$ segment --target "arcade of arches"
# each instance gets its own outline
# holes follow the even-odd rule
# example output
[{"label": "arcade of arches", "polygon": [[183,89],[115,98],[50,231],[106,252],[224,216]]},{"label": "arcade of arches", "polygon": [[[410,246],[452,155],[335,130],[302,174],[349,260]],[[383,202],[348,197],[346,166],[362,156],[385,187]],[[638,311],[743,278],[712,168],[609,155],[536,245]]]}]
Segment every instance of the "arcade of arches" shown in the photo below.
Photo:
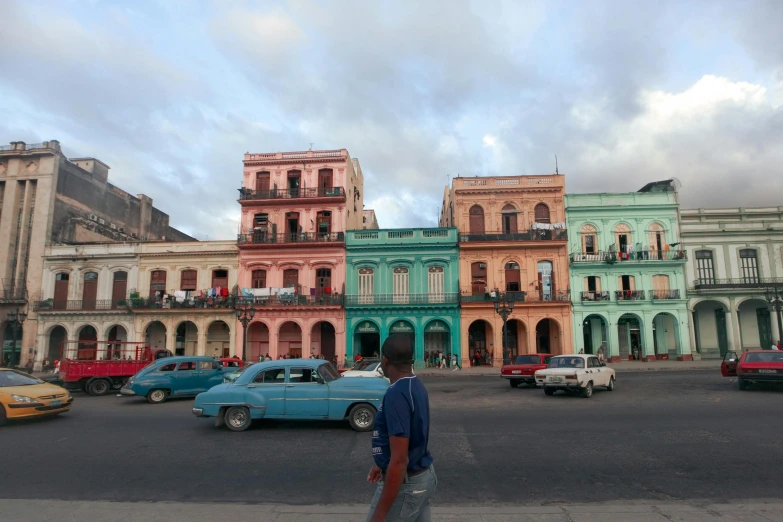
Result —
[{"label": "arcade of arches", "polygon": [[249,324],[247,332],[247,340],[246,359],[256,361],[262,356],[276,359],[283,356],[308,358],[312,354],[323,355],[325,359],[331,360],[336,354],[341,361],[344,355],[339,348],[340,344],[339,340],[344,336],[344,332],[338,332],[331,322],[314,319],[307,324],[304,331],[299,322],[280,320],[270,328],[266,321],[256,320]]},{"label": "arcade of arches", "polygon": [[704,299],[691,305],[691,315],[696,351],[704,358],[721,358],[729,351],[737,351],[753,349],[769,349],[774,342],[781,339],[775,314],[763,296],[742,299],[736,298],[725,298]]}]

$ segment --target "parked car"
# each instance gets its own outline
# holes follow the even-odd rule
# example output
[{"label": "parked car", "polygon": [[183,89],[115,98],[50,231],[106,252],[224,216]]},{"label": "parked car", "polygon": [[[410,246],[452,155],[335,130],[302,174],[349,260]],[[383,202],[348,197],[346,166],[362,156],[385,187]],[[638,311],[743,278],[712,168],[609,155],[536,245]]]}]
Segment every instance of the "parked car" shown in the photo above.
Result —
[{"label": "parked car", "polygon": [[356,362],[356,363],[352,368],[341,373],[343,377],[384,377],[379,358],[365,358]]},{"label": "parked car", "polygon": [[230,358],[220,358],[219,360],[224,367],[231,367],[235,369],[238,368],[244,367],[245,362],[237,357]]},{"label": "parked car", "polygon": [[558,390],[563,390],[569,392],[580,392],[583,397],[588,398],[592,396],[593,390],[596,386],[605,387],[609,392],[614,390],[616,375],[614,370],[608,367],[594,355],[579,354],[573,355],[554,356],[550,360],[548,368],[536,371],[535,376],[536,382],[544,387],[545,394],[551,396]]},{"label": "parked car", "polygon": [[72,405],[73,398],[67,390],[59,386],[48,383],[24,373],[12,369],[0,368],[0,425],[4,425],[7,420],[16,420],[55,415],[69,411]]},{"label": "parked car", "polygon": [[244,370],[234,382],[221,384],[197,396],[193,408],[194,416],[215,418],[217,427],[224,424],[232,431],[245,431],[253,419],[314,420],[347,420],[355,431],[370,431],[373,426],[377,410],[389,385],[386,379],[344,378],[336,371],[331,363],[317,359],[293,359],[270,361],[256,364]]},{"label": "parked car", "polygon": [[537,370],[546,369],[552,356],[551,354],[529,354],[527,355],[518,355],[511,364],[505,365],[501,367],[500,377],[509,380],[510,386],[514,388],[523,383],[532,387],[536,387],[535,373]]},{"label": "parked car", "polygon": [[227,367],[219,360],[204,356],[175,356],[159,360],[151,364],[130,378],[120,391],[121,395],[145,397],[151,403],[156,404],[165,402],[169,397],[193,397],[223,382],[224,374],[235,371],[237,367]]},{"label": "parked car", "polygon": [[783,383],[783,351],[771,350],[749,350],[739,355],[735,352],[728,352],[724,357],[721,367],[721,372],[724,377],[737,377],[739,390],[745,390],[751,383],[772,382]]}]

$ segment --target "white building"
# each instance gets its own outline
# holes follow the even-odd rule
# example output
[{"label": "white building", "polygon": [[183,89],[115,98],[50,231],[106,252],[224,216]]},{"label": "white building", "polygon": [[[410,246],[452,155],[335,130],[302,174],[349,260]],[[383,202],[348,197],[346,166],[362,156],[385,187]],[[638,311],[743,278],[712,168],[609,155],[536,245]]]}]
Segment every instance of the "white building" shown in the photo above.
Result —
[{"label": "white building", "polygon": [[783,291],[783,207],[765,207],[761,208],[702,209],[681,210],[681,236],[689,257],[686,269],[692,326],[693,344],[703,358],[720,357],[730,350],[767,349],[781,337],[779,319],[764,295],[764,290],[777,286]]}]

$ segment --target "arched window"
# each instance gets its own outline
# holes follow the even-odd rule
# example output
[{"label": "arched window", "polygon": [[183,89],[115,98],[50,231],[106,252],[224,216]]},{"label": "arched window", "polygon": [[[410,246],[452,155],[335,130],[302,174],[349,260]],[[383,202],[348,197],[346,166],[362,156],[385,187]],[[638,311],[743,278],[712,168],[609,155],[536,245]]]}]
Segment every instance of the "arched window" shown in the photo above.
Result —
[{"label": "arched window", "polygon": [[581,227],[580,233],[581,237],[582,253],[587,254],[595,254],[598,252],[597,243],[597,229],[592,225],[586,224]]},{"label": "arched window", "polygon": [[520,271],[520,267],[518,263],[512,261],[505,264],[505,277],[506,291],[515,292],[521,292]]},{"label": "arched window", "polygon": [[251,275],[252,281],[252,288],[266,288],[266,270],[253,270]]},{"label": "arched window", "polygon": [[543,203],[538,203],[534,208],[535,222],[540,223],[550,223],[550,211],[548,206]]},{"label": "arched window", "polygon": [[626,224],[622,223],[615,226],[615,235],[616,241],[615,245],[622,258],[627,259],[628,253],[632,243],[631,228]]},{"label": "arched window", "polygon": [[485,230],[484,223],[484,212],[482,207],[478,205],[475,205],[470,208],[469,213],[469,234],[483,234]]},{"label": "arched window", "polygon": [[516,234],[518,230],[517,219],[517,210],[512,204],[508,204],[503,207],[501,213],[503,234]]}]

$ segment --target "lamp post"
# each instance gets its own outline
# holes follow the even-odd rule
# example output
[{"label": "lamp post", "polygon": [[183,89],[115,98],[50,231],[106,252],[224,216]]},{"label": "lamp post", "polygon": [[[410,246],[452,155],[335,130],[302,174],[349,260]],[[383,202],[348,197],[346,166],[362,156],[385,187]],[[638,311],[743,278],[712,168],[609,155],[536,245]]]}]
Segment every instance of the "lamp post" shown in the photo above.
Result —
[{"label": "lamp post", "polygon": [[501,316],[503,323],[503,335],[502,339],[503,361],[504,365],[510,364],[510,351],[508,343],[507,321],[509,316],[513,311],[514,305],[514,301],[512,297],[507,297],[496,290],[495,293],[495,297],[493,300],[493,304],[496,312]]},{"label": "lamp post", "polygon": [[[21,312],[18,307],[16,310],[7,314],[7,320],[12,329],[12,338],[13,342],[7,366],[10,367],[19,366],[20,361],[16,361],[16,354],[18,334],[21,327],[27,316],[26,312]],[[21,350],[20,352],[20,358],[21,356]]]},{"label": "lamp post", "polygon": [[235,307],[236,316],[243,326],[243,358],[247,361],[247,328],[257,310],[251,305],[247,305],[237,304]]},{"label": "lamp post", "polygon": [[[778,333],[779,337],[783,337],[783,321],[781,317],[781,311],[783,303],[783,289],[777,285],[772,287],[766,288],[764,292],[765,298],[772,306],[776,313],[778,328]],[[775,342],[774,338],[772,342]]]}]

